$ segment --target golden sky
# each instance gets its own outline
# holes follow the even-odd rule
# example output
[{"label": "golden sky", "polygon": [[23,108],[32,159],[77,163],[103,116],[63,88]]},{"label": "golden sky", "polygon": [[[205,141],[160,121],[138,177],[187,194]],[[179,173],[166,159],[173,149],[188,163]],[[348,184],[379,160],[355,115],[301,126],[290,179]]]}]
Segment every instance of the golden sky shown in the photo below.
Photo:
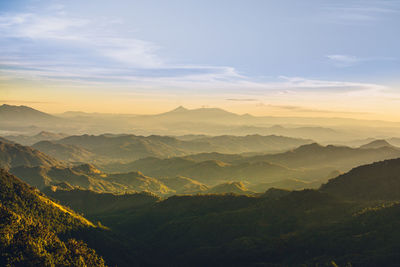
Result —
[{"label": "golden sky", "polygon": [[216,107],[240,114],[247,113],[258,116],[291,116],[314,117],[340,117],[364,119],[375,119],[393,121],[400,121],[399,105],[400,99],[394,94],[375,88],[360,90],[338,92],[320,91],[316,90],[264,91],[256,90],[247,94],[239,93],[226,93],[195,90],[187,91],[181,90],[143,89],[130,87],[106,84],[89,85],[83,84],[66,84],[58,82],[28,81],[0,81],[1,95],[0,102],[15,105],[26,105],[50,113],[61,113],[67,111],[77,111],[107,113],[146,114],[153,114],[165,112],[182,105],[187,108]]}]

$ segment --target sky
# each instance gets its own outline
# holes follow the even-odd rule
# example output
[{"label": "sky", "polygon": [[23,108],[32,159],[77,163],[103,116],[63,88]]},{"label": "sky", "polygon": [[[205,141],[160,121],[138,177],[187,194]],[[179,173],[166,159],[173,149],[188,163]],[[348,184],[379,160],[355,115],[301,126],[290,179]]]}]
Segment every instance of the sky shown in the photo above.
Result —
[{"label": "sky", "polygon": [[277,1],[259,0],[179,0],[160,1],[110,0],[43,0],[2,0],[0,6],[0,103],[31,106],[52,113],[76,110],[91,112],[130,113],[142,114],[162,112],[180,105],[191,108],[208,107],[220,107],[234,112],[258,115],[352,117],[373,119],[400,120],[400,0],[344,0],[281,0]]}]

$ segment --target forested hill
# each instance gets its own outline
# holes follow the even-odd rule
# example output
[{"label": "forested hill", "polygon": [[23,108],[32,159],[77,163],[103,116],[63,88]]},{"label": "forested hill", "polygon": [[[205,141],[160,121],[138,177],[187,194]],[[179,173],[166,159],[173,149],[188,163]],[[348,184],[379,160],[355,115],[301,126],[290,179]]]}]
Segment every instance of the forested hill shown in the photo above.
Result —
[{"label": "forested hill", "polygon": [[4,170],[0,168],[0,266],[105,266],[104,260],[92,249],[88,247],[86,243],[75,239],[71,237],[67,238],[61,238],[67,236],[69,232],[79,231],[95,227],[93,223],[71,210],[51,200],[37,190],[32,188]]}]

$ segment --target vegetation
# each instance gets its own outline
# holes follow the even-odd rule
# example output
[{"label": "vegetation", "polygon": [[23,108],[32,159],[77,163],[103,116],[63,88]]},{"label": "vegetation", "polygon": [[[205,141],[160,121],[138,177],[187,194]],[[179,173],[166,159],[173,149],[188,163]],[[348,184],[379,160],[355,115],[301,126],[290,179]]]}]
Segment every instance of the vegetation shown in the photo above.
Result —
[{"label": "vegetation", "polygon": [[[92,223],[73,211],[54,202],[8,173],[4,170],[0,170],[0,265],[7,266],[105,266],[104,260],[83,242],[75,239],[71,235],[72,231],[82,230],[95,227]],[[62,237],[70,236],[70,238],[62,238]]]},{"label": "vegetation", "polygon": [[[344,175],[332,180],[319,190],[292,191],[273,189],[258,195],[213,194],[173,196],[161,201],[139,202],[135,205],[119,209],[110,209],[91,215],[92,219],[100,221],[129,244],[132,250],[136,250],[138,259],[146,265],[160,265],[223,266],[227,265],[266,266],[333,266],[332,261],[338,266],[397,266],[400,235],[400,195],[394,195],[386,199],[384,190],[379,189],[374,193],[372,185],[382,181],[384,185],[386,177],[391,177],[393,193],[400,184],[400,176],[397,176],[398,160],[390,160],[357,168]],[[346,186],[355,196],[361,187],[349,187],[346,181],[361,185],[364,181],[358,178],[360,173],[382,173],[384,166],[394,175],[371,176],[365,188],[371,188],[371,198],[354,198],[340,193]],[[69,191],[65,191],[63,202],[67,201]],[[335,190],[328,190],[331,184],[335,184]],[[75,208],[72,199],[77,197],[71,196],[70,205]],[[101,200],[101,193],[96,195]],[[116,195],[115,202],[120,201]]]}]

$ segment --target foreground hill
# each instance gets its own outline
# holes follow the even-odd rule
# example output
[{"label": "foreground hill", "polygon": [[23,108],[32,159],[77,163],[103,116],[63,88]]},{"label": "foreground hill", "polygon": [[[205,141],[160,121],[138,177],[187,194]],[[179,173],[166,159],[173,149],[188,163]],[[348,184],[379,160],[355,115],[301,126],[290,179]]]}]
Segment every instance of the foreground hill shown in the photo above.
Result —
[{"label": "foreground hill", "polygon": [[65,233],[95,227],[92,223],[73,211],[52,201],[28,186],[15,177],[11,175],[4,170],[0,170],[0,253],[0,265],[6,266],[105,266],[104,260],[96,254],[94,250],[90,248],[83,242],[72,238],[67,239],[61,238]]},{"label": "foreground hill", "polygon": [[74,188],[64,189],[59,186],[52,186],[44,189],[43,191],[49,196],[58,200],[63,204],[73,208],[75,210],[88,216],[100,215],[108,212],[117,212],[121,210],[129,210],[140,207],[152,205],[161,199],[155,195],[148,193],[122,194],[118,195],[110,193],[100,193],[89,190],[83,190]]},{"label": "foreground hill", "polygon": [[0,167],[7,169],[20,166],[28,166],[32,167],[37,166],[44,166],[49,167],[47,166],[64,165],[61,162],[35,149],[17,144],[8,143],[3,140],[0,140]]},{"label": "foreground hill", "polygon": [[400,159],[392,159],[357,167],[348,172],[333,179],[329,180],[329,182],[323,185],[320,190],[334,194],[348,199],[369,200],[400,200]]},{"label": "foreground hill", "polygon": [[397,252],[400,235],[400,209],[398,205],[368,209],[366,204],[347,202],[326,193],[312,190],[295,192],[280,192],[274,196],[253,196],[219,195],[175,196],[143,209],[137,209],[133,212],[121,212],[119,216],[115,214],[102,216],[102,221],[129,239],[135,239],[136,244],[141,245],[140,254],[146,258],[146,265],[157,265],[224,266],[232,265],[259,266],[327,266],[376,266],[396,266],[399,258]]}]

